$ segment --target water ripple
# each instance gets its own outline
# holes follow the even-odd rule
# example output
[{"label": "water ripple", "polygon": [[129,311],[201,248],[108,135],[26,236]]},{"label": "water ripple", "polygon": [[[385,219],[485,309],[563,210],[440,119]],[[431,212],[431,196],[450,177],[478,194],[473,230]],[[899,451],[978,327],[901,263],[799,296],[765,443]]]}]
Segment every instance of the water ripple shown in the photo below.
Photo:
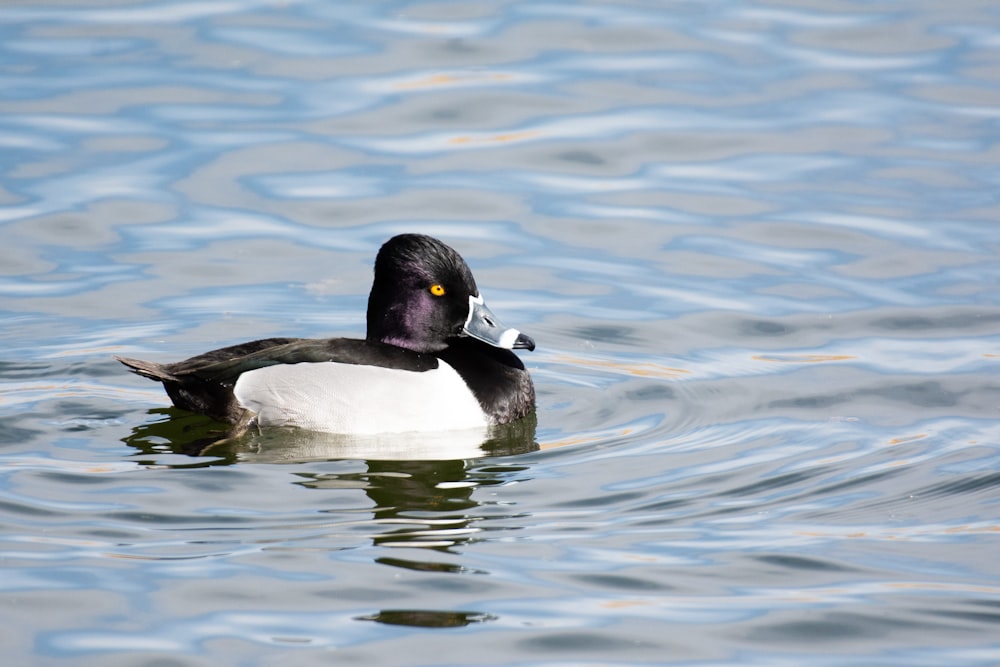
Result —
[{"label": "water ripple", "polygon": [[[0,361],[0,512],[8,621],[5,650],[14,662],[175,660],[214,663],[327,662],[331,650],[356,663],[488,663],[484,647],[512,664],[788,664],[980,665],[995,664],[998,429],[998,270],[995,61],[998,16],[982,3],[844,3],[792,7],[759,2],[445,4],[419,1],[385,6],[314,2],[133,2],[86,6],[15,3],[4,6],[0,103],[0,291],[5,355]],[[438,235],[463,252],[496,313],[536,338],[539,350],[523,356],[538,387],[538,428],[492,445],[429,439],[365,443],[279,432],[219,443],[222,426],[170,408],[161,388],[121,371],[112,353],[169,361],[233,342],[268,336],[362,335],[372,256],[387,236],[411,230]]]}]

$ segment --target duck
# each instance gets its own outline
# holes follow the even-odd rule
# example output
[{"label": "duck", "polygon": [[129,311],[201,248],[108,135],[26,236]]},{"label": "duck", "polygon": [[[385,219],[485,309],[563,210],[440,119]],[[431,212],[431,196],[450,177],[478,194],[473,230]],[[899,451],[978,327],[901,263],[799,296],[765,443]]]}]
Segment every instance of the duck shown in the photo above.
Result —
[{"label": "duck", "polygon": [[175,407],[231,424],[239,428],[291,427],[320,432],[355,435],[483,429],[518,421],[535,411],[535,389],[529,373],[514,350],[535,350],[535,340],[516,329],[506,327],[487,306],[464,259],[454,249],[432,236],[410,233],[394,236],[383,244],[375,257],[373,282],[368,300],[366,338],[267,338],[228,346],[173,363],[160,363],[125,357],[114,357],[138,375],[160,382]]}]

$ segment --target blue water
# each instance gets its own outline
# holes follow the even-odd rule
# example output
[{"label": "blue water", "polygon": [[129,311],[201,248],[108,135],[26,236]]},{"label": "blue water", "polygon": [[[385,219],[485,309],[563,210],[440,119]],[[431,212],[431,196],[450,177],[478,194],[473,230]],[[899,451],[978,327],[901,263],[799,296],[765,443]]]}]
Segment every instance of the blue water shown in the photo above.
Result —
[{"label": "blue water", "polygon": [[[0,494],[0,660],[5,665],[277,665],[1000,665],[1000,159],[1000,9],[981,2],[472,3],[156,2],[6,3],[0,11]],[[539,390],[537,420],[498,443],[458,442],[444,435],[374,442],[282,431],[206,448],[218,426],[171,408],[159,386],[124,372],[113,353],[168,362],[231,343],[271,336],[361,336],[374,252],[387,237],[404,230],[435,234],[464,254],[494,312],[536,339],[539,349],[522,355]]]}]

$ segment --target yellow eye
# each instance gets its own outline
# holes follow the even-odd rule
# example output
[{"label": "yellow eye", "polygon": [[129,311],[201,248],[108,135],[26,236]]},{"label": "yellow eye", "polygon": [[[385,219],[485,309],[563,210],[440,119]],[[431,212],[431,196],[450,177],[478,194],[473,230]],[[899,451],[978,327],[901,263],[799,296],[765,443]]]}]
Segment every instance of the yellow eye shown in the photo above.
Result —
[{"label": "yellow eye", "polygon": [[429,289],[430,293],[435,296],[439,297],[444,296],[446,292],[445,288],[439,284],[433,284]]}]

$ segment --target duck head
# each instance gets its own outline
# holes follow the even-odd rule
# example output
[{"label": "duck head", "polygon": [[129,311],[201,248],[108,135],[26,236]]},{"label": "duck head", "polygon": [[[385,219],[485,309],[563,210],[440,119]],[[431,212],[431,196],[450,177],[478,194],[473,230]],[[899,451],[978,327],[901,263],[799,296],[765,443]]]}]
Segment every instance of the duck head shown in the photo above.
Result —
[{"label": "duck head", "polygon": [[422,353],[432,353],[447,349],[450,340],[459,337],[470,337],[498,348],[534,350],[535,344],[531,338],[515,329],[504,326],[485,304],[467,264],[455,250],[433,237],[417,234],[402,234],[389,239],[379,250],[375,263],[373,284],[368,303],[367,320],[367,338]]}]

